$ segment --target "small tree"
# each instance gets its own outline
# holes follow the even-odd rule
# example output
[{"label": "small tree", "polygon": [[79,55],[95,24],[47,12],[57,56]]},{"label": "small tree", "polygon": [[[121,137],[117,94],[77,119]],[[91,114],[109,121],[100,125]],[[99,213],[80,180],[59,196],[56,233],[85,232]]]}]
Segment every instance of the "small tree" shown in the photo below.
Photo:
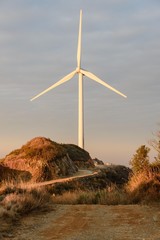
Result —
[{"label": "small tree", "polygon": [[149,148],[144,145],[143,145],[136,150],[136,154],[134,154],[132,159],[130,160],[130,164],[134,173],[139,173],[148,169],[149,167],[149,158],[148,154],[150,150],[150,148]]}]

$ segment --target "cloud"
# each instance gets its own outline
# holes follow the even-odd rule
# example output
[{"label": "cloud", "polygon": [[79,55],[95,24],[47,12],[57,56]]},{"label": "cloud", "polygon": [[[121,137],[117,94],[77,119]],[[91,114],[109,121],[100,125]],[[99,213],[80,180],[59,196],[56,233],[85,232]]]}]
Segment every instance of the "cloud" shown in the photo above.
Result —
[{"label": "cloud", "polygon": [[[92,156],[92,150],[98,156],[95,149],[100,149],[101,155],[104,159],[107,154],[112,155],[110,150],[107,150],[107,145],[118,146],[120,139],[123,139],[121,153],[127,162],[128,151],[124,146],[129,142],[130,150],[145,139],[152,126],[156,123],[160,116],[158,111],[159,107],[160,76],[159,63],[160,56],[159,1],[154,1],[104,0],[100,1],[94,0],[90,3],[89,1],[60,0],[60,1],[25,0],[0,1],[0,79],[1,131],[1,137],[5,136],[6,141],[12,139],[21,146],[24,140],[43,133],[48,137],[58,139],[62,142],[69,140],[76,143],[76,129],[77,121],[77,103],[78,85],[77,76],[70,82],[66,83],[37,101],[31,104],[29,98],[51,85],[76,67],[76,57],[79,19],[79,10],[83,8],[82,57],[82,66],[93,72],[101,78],[129,96],[125,100],[99,85],[85,78],[85,121],[87,143]],[[118,155],[112,152],[114,161],[118,160]],[[10,148],[14,149],[15,145],[10,143]],[[67,131],[70,133],[68,137]]]}]

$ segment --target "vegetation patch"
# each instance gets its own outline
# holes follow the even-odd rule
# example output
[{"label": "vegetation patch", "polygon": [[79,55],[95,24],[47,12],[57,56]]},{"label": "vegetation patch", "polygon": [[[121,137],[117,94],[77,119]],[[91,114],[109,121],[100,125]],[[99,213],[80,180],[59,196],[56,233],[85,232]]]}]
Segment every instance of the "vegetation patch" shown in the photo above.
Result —
[{"label": "vegetation patch", "polygon": [[38,188],[33,187],[31,183],[22,182],[20,183],[13,182],[9,181],[11,182],[5,182],[1,183],[0,188],[0,224],[1,228],[0,235],[0,239],[4,237],[10,238],[12,235],[12,229],[19,221],[21,217],[34,211],[42,212],[51,210],[53,204],[51,195],[48,192],[44,187]]}]

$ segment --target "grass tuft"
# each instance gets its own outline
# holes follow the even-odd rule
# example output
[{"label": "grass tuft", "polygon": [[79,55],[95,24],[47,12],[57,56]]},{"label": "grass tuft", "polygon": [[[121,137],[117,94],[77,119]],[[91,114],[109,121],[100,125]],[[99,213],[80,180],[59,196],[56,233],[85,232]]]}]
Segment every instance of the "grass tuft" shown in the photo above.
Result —
[{"label": "grass tuft", "polygon": [[23,183],[16,185],[11,184],[13,183],[8,183],[7,185],[6,181],[4,185],[3,183],[0,188],[0,216],[4,218],[8,217],[9,218],[14,219],[21,215],[27,214],[32,211],[37,210],[43,210],[50,205],[51,201],[51,195],[47,192],[45,188],[43,187],[36,188],[31,185],[28,188],[28,185]]}]

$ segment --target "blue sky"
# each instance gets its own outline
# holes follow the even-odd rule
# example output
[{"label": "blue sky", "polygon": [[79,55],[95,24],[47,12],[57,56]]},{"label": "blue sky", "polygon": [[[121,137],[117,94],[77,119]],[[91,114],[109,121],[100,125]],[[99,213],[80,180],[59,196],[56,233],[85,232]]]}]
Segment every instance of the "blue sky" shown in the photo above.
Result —
[{"label": "blue sky", "polygon": [[0,123],[0,154],[1,158],[16,148],[20,148],[24,143],[37,136],[44,136],[60,143],[72,143],[77,144],[77,121],[78,91],[77,76],[65,84],[58,87],[35,101],[29,102],[31,98],[57,81],[76,68],[76,59],[79,18],[79,10],[83,9],[82,40],[82,67],[92,72],[102,79],[128,96],[126,100],[86,77],[84,80],[85,116],[85,147],[93,158],[96,157],[107,162],[127,165],[130,159],[140,145],[145,144],[153,137],[152,133],[157,130],[160,119],[160,66],[160,30],[159,26],[160,18],[160,1],[156,0],[136,0],[132,1],[128,0],[92,0],[92,3],[88,1],[58,0],[53,1],[49,0],[0,0],[0,110],[1,114]]}]

